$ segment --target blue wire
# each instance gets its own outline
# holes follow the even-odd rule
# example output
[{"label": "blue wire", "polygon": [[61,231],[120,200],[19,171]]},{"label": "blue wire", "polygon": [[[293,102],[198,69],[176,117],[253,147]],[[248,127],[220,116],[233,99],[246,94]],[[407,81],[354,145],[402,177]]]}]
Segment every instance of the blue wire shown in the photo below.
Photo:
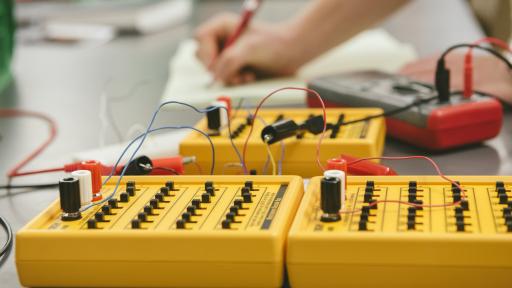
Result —
[{"label": "blue wire", "polygon": [[[209,135],[202,131],[194,127],[190,126],[165,126],[150,130],[147,134],[150,134],[161,130],[174,129],[190,129],[195,131],[201,134],[206,137],[210,144],[211,149],[212,153],[212,165],[210,171],[212,175],[215,167],[215,150],[214,145]],[[97,202],[92,203],[84,207],[80,211],[82,212],[94,206],[104,203],[113,197],[118,189],[120,185],[120,181],[118,181],[115,187],[113,192],[108,196],[102,200]],[[114,171],[122,158],[128,150],[135,142],[143,137],[146,133],[140,135],[131,141],[125,148],[118,159],[118,160],[114,166]],[[112,178],[113,174],[111,173],[105,180],[102,185],[104,185]],[[125,176],[122,171],[119,179]]]},{"label": "blue wire", "polygon": [[[142,138],[138,145],[126,163],[131,163],[134,157],[140,149],[150,132],[156,118],[161,109],[165,106],[171,104],[179,104],[190,108],[199,113],[206,113],[220,108],[226,110],[226,114],[228,112],[226,107],[220,106],[213,106],[206,109],[199,109],[189,104],[178,101],[166,101],[168,102],[161,103],[153,115],[144,134],[142,134]],[[124,176],[129,165],[125,165],[120,174],[114,190],[108,197],[98,202],[93,203],[82,208],[81,211],[84,211],[92,207],[104,203],[114,196],[119,186],[121,181]],[[117,168],[124,155],[134,142],[141,138],[138,137],[131,142],[124,150],[112,169],[110,175],[106,179],[103,184],[106,184],[109,179],[114,175]],[[215,160],[214,155],[214,147],[212,142],[208,135],[202,131],[190,126],[169,126],[160,128],[165,129],[178,129],[187,128],[192,129],[201,133],[207,137],[213,149],[212,150],[213,160]],[[231,144],[240,160],[242,164],[242,159],[241,155],[233,141],[231,135],[230,120],[228,116],[228,131]],[[215,161],[212,162],[211,174],[213,174]],[[158,129],[154,129],[154,131],[158,131]]]}]

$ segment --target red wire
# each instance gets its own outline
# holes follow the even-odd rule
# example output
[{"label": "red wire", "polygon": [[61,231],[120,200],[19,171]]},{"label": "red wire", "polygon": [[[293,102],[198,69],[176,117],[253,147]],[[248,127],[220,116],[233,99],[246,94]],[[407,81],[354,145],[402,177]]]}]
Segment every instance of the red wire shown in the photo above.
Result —
[{"label": "red wire", "polygon": [[[253,119],[256,119],[258,111],[259,111],[265,101],[269,98],[275,94],[285,90],[296,90],[303,91],[314,94],[318,99],[321,104],[323,112],[323,130],[321,135],[320,135],[318,143],[316,149],[316,160],[317,164],[322,171],[326,171],[322,164],[320,160],[320,148],[321,144],[326,132],[327,123],[326,116],[326,110],[324,102],[319,93],[314,90],[306,88],[298,87],[285,87],[276,90],[272,92],[263,98],[258,105],[255,110],[253,117]],[[250,128],[249,132],[244,143],[242,157],[242,163],[244,170],[247,173],[248,170],[246,164],[246,155],[247,145],[254,128],[254,123]]]},{"label": "red wire", "polygon": [[[46,115],[38,112],[14,109],[0,109],[0,117],[31,117],[40,119],[48,123],[50,130],[48,138],[39,146],[25,158],[8,171],[7,177],[11,178],[24,175],[28,175],[46,172],[49,170],[53,171],[57,171],[56,168],[42,170],[38,170],[27,172],[20,172],[20,170],[39,155],[53,142],[56,137],[57,133],[57,126],[53,119]],[[64,168],[58,168],[62,170]]]},{"label": "red wire", "polygon": [[[467,98],[471,97],[473,93],[473,56],[472,58],[473,49],[470,47],[465,55],[464,62],[463,84],[464,86],[463,95]],[[471,44],[478,45],[484,43],[488,43],[493,44],[499,47],[512,53],[511,47],[504,41],[500,39],[491,37],[486,37],[477,40]]]},{"label": "red wire", "polygon": [[[453,180],[444,175],[434,160],[426,156],[404,156],[400,157],[375,157],[363,158],[356,160],[347,163],[347,166],[356,164],[360,162],[378,159],[383,160],[399,160],[422,159],[428,161],[434,168],[439,176],[445,180],[449,182],[460,189],[462,193],[461,199],[466,199],[467,197],[465,191],[462,186]],[[415,207],[435,208],[438,207],[448,207],[455,206],[460,204],[462,200],[451,203],[443,204],[418,204],[410,202],[397,200],[378,200],[368,204],[371,207],[376,205],[380,203],[393,203],[402,204]],[[343,214],[359,212],[363,209],[357,209],[353,210],[345,210],[339,212]]]}]

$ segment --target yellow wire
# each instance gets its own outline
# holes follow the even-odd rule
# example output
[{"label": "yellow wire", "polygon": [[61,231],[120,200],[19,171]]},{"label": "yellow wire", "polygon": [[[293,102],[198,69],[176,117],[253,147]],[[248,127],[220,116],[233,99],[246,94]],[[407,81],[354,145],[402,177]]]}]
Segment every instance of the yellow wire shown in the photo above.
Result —
[{"label": "yellow wire", "polygon": [[272,153],[269,145],[268,142],[264,142],[265,144],[266,149],[272,165],[272,175],[276,175],[276,163]]}]

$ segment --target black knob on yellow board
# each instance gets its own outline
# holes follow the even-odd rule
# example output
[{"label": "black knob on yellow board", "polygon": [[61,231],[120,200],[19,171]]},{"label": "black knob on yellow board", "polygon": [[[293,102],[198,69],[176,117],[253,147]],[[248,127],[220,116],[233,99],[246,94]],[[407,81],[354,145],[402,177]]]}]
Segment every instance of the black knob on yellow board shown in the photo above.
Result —
[{"label": "black knob on yellow board", "polygon": [[121,192],[123,193],[120,193],[119,200],[121,202],[125,202],[125,203],[129,201],[129,194],[125,192]]},{"label": "black knob on yellow board", "polygon": [[209,203],[211,202],[211,198],[210,200],[211,197],[210,194],[207,193],[203,193],[201,196],[201,202],[205,203]]},{"label": "black knob on yellow board", "polygon": [[165,185],[170,191],[174,191],[175,189],[174,181],[167,181],[165,184]]},{"label": "black knob on yellow board", "polygon": [[99,222],[104,222],[105,220],[105,214],[103,212],[99,211],[95,213],[95,220]]},{"label": "black knob on yellow board", "polygon": [[161,187],[160,189],[160,193],[164,195],[164,196],[168,196],[170,195],[169,188],[165,186],[166,187]]},{"label": "black knob on yellow board", "polygon": [[130,196],[134,196],[135,194],[135,187],[129,186],[127,186],[126,189],[126,193],[130,194],[128,195]]},{"label": "black knob on yellow board", "polygon": [[59,186],[60,206],[63,213],[62,214],[61,219],[64,221],[72,221],[77,220],[81,218],[80,207],[81,209],[80,189],[79,182],[78,178],[74,177],[67,177],[59,180]]},{"label": "black knob on yellow board", "polygon": [[147,216],[148,215],[144,212],[140,212],[137,214],[137,218],[142,222],[146,222],[148,221]]},{"label": "black knob on yellow board", "polygon": [[223,230],[224,229],[230,229],[231,227],[231,225],[232,221],[227,219],[223,220],[221,224]]},{"label": "black knob on yellow board", "polygon": [[87,224],[87,228],[90,229],[96,229],[97,227],[97,221],[95,219],[91,218],[92,219],[88,219]]},{"label": "black knob on yellow board", "polygon": [[196,206],[196,209],[201,209],[202,205],[201,204],[201,199],[193,199],[191,203],[195,208]]},{"label": "black knob on yellow board", "polygon": [[108,200],[108,205],[112,208],[116,208],[120,207],[118,205],[118,201],[119,200],[112,198]]},{"label": "black knob on yellow board", "polygon": [[141,227],[141,221],[138,219],[132,219],[131,224],[131,228],[134,229],[140,229]]},{"label": "black knob on yellow board", "polygon": [[159,204],[159,200],[157,199],[151,199],[149,203],[150,206],[154,209],[158,209],[160,208]]},{"label": "black knob on yellow board", "polygon": [[187,212],[194,216],[197,215],[196,207],[191,205],[187,207]]},{"label": "black knob on yellow board", "polygon": [[153,207],[150,205],[145,205],[143,209],[144,212],[148,215],[154,215]]},{"label": "black knob on yellow board", "polygon": [[112,210],[110,205],[103,205],[101,209],[104,214],[107,215],[112,215]]},{"label": "black knob on yellow board", "polygon": [[251,193],[244,193],[243,195],[242,193],[243,202],[246,203],[252,203],[252,197]]},{"label": "black knob on yellow board", "polygon": [[253,185],[253,181],[245,181],[244,186],[245,187],[246,187],[251,191],[255,190],[254,189]]},{"label": "black knob on yellow board", "polygon": [[212,187],[207,187],[205,191],[211,196],[215,196],[215,189]]},{"label": "black knob on yellow board", "polygon": [[178,219],[176,222],[176,228],[179,229],[185,229],[186,227],[186,221],[185,221],[182,219]]}]

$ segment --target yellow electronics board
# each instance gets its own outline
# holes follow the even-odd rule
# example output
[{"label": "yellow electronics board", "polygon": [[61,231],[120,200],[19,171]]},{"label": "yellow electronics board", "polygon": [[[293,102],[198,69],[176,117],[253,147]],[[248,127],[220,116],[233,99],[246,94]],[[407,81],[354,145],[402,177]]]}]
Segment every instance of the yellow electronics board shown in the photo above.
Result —
[{"label": "yellow electronics board", "polygon": [[[340,123],[351,121],[382,113],[382,109],[374,108],[328,108],[327,113],[328,129],[321,145],[321,160],[324,164],[328,159],[338,156],[342,153],[351,155],[355,157],[376,157],[382,155],[386,131],[383,116],[371,120],[340,126]],[[286,109],[263,109],[258,112],[257,117],[253,122],[247,111],[238,110],[231,121],[234,143],[242,153],[243,145],[250,129],[250,125],[254,124],[253,132],[248,143],[246,158],[246,163],[249,170],[255,170],[259,174],[270,174],[271,170],[265,145],[261,137],[262,128],[284,120],[293,120],[299,125],[310,119],[318,119],[322,114],[322,109]],[[297,175],[305,177],[312,177],[322,173],[316,163],[316,148],[320,134],[306,133],[300,133],[292,137],[283,140],[284,148],[279,142],[269,145],[276,162],[282,159],[282,174],[289,175]],[[240,161],[231,144],[227,127],[223,127],[218,135],[211,134],[211,139],[215,147],[216,155],[216,174],[237,174],[241,173]],[[199,165],[206,169],[211,166],[211,151],[210,144],[200,133],[192,132],[180,143],[180,155],[195,155]],[[203,131],[208,131],[208,123],[205,117],[195,127]],[[189,164],[186,168],[186,174],[199,174],[197,168]]]},{"label": "yellow electronics board", "polygon": [[[16,238],[16,263],[20,281],[24,286],[33,287],[250,287],[279,287],[283,284],[286,236],[303,194],[303,180],[297,176],[185,176],[173,177],[147,176],[131,177],[123,177],[120,188],[111,200],[81,213],[81,218],[73,221],[63,221],[58,200],[18,232]],[[113,191],[117,178],[113,177],[102,189],[103,196],[109,195]]]},{"label": "yellow electronics board", "polygon": [[[512,263],[512,200],[512,176],[452,176],[452,180],[459,181],[467,196],[466,201],[460,188],[436,176],[376,176],[372,177],[348,176],[344,211],[359,211],[352,213],[341,213],[341,219],[333,222],[320,221],[322,216],[320,182],[323,177],[316,177],[311,180],[289,234],[287,250],[287,269],[291,287],[498,287],[511,287]],[[412,202],[422,205],[442,205],[436,208],[414,207],[396,201]],[[444,206],[459,200],[461,205]],[[375,201],[388,201],[373,205]]]}]

